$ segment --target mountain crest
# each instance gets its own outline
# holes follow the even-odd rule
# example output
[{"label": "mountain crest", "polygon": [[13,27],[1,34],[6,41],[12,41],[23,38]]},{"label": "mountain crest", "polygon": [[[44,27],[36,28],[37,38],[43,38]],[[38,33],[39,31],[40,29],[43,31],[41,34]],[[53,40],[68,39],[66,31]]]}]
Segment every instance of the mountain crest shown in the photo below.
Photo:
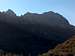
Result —
[{"label": "mountain crest", "polygon": [[55,12],[51,11],[47,12],[42,13],[44,14],[55,14]]},{"label": "mountain crest", "polygon": [[9,8],[6,12],[7,15],[11,16],[15,16],[16,14],[10,9]]}]

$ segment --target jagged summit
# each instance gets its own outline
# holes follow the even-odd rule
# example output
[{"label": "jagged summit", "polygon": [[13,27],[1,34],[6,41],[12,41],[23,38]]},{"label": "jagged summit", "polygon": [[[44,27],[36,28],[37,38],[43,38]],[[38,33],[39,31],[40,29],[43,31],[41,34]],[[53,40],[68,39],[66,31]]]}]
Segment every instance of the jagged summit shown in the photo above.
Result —
[{"label": "jagged summit", "polygon": [[[58,13],[52,12],[54,11],[48,11],[50,12],[45,12],[41,14],[28,12],[22,16],[19,17],[21,17],[27,22],[29,21],[31,23],[35,23],[46,24],[52,26],[61,27],[59,26],[63,27],[67,25],[69,25],[69,24],[68,20],[63,17],[63,16]],[[10,16],[16,16],[16,14],[10,9],[9,9],[5,12],[3,13],[7,15]],[[26,20],[27,20],[28,21],[26,21]]]},{"label": "jagged summit", "polygon": [[16,14],[10,9],[8,9],[5,13],[10,16],[15,16]]}]

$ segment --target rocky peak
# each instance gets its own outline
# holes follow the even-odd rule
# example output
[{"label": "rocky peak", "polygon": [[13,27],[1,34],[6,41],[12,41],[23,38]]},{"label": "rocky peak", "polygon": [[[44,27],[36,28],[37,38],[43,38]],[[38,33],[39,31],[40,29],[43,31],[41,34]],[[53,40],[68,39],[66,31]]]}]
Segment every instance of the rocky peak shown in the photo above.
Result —
[{"label": "rocky peak", "polygon": [[25,14],[23,15],[25,16],[29,16],[33,14],[29,12],[28,12]]},{"label": "rocky peak", "polygon": [[5,13],[10,16],[15,16],[16,14],[10,9],[8,9]]}]

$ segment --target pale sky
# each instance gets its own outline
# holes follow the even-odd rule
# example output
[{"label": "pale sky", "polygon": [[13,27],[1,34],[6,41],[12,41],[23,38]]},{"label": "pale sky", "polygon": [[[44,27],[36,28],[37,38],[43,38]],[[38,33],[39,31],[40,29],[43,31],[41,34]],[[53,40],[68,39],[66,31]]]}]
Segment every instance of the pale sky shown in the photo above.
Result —
[{"label": "pale sky", "polygon": [[0,11],[5,11],[9,9],[11,9],[18,15],[25,14],[27,12],[37,13],[41,13],[45,12],[52,11],[59,13],[64,16],[64,17],[68,19],[68,20],[71,24],[75,25],[75,0],[0,0]]}]

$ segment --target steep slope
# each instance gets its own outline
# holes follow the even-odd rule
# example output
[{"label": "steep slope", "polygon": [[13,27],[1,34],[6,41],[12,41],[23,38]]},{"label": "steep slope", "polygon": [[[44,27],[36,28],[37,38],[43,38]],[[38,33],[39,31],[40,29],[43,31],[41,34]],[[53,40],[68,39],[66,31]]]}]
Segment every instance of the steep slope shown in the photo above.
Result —
[{"label": "steep slope", "polygon": [[16,14],[10,9],[8,9],[5,13],[10,16],[16,16]]},{"label": "steep slope", "polygon": [[67,40],[63,43],[57,45],[54,49],[49,49],[51,50],[47,52],[49,53],[45,53],[41,56],[45,56],[43,55],[48,56],[55,55],[53,56],[57,55],[60,56],[61,55],[65,56],[70,55],[68,56],[75,55],[75,35],[73,36],[69,39]]}]

